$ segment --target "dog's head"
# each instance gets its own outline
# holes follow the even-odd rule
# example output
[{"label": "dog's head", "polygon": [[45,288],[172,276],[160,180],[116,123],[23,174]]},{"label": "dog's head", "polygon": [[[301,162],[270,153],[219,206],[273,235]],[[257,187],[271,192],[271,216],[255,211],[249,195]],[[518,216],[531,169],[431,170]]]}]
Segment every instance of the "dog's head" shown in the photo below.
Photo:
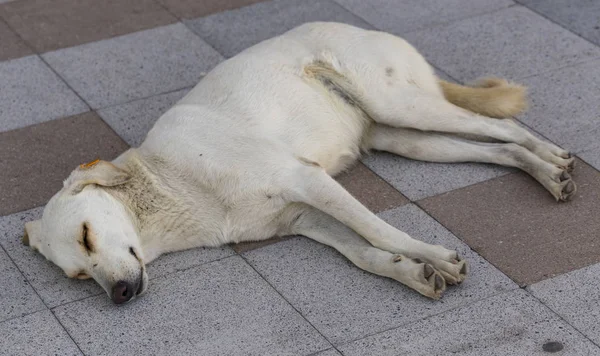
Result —
[{"label": "dog's head", "polygon": [[101,285],[115,303],[123,303],[144,292],[148,280],[143,259],[141,244],[135,227],[123,205],[106,191],[105,187],[113,187],[125,184],[131,178],[127,172],[106,161],[95,161],[75,169],[64,183],[64,187],[53,197],[45,207],[42,219],[26,223],[23,243],[38,251],[48,259],[60,267],[69,277],[83,279],[92,278]]}]

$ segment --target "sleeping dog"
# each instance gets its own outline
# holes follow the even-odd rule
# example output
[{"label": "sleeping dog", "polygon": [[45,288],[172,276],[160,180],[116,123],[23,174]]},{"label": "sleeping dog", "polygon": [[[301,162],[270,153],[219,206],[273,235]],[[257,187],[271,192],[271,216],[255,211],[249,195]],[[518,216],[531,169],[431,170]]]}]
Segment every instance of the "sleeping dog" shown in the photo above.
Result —
[{"label": "sleeping dog", "polygon": [[97,161],[81,165],[65,180],[63,188],[46,204],[42,219],[25,224],[24,242],[61,268],[71,278],[95,278],[116,304],[124,303],[144,292],[149,284],[145,265],[164,253],[203,246],[217,246],[233,242],[262,240],[275,235],[301,234],[338,250],[358,267],[375,274],[392,278],[428,297],[439,299],[447,285],[459,284],[467,277],[467,263],[454,252],[439,245],[430,245],[392,227],[364,207],[332,178],[356,162],[362,153],[371,150],[387,151],[413,159],[437,162],[485,162],[521,168],[541,183],[558,201],[566,201],[577,189],[569,174],[574,162],[567,151],[539,139],[508,118],[522,111],[526,105],[524,88],[497,78],[488,78],[470,87],[439,80],[424,58],[409,43],[395,36],[336,23],[309,23],[248,49],[214,68],[191,92],[160,117],[139,148],[129,149],[112,162]]}]

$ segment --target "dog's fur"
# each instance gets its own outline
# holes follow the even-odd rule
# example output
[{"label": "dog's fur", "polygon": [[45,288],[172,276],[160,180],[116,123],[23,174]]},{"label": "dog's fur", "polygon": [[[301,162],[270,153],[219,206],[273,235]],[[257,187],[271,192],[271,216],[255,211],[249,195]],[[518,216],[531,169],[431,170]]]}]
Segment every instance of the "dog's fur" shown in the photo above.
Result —
[{"label": "dog's fur", "polygon": [[47,205],[41,220],[27,223],[24,241],[62,268],[69,277],[94,278],[118,304],[147,289],[145,265],[164,253],[201,246],[218,246],[226,243],[265,239],[275,235],[301,234],[335,248],[363,270],[394,279],[431,298],[439,298],[447,285],[465,280],[468,265],[453,251],[416,240],[385,223],[351,196],[332,177],[354,164],[364,150],[383,150],[414,159],[439,162],[485,162],[517,167],[537,178],[557,200],[567,200],[576,189],[567,172],[574,166],[568,152],[552,144],[540,140],[509,119],[491,119],[511,117],[525,108],[525,89],[500,79],[486,79],[472,88],[439,80],[422,56],[409,44],[396,36],[334,23],[310,23],[259,44],[218,65],[193,90],[159,119],[141,146],[127,151],[113,161],[84,165],[74,171]]}]

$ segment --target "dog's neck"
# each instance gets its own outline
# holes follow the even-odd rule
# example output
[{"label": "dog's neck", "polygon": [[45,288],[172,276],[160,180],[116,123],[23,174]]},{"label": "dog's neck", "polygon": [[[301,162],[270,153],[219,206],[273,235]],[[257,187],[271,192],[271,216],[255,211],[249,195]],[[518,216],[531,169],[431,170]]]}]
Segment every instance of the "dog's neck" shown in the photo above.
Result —
[{"label": "dog's neck", "polygon": [[123,185],[107,188],[106,191],[123,204],[138,232],[144,254],[144,259],[147,263],[164,253],[201,246],[215,246],[220,244],[220,232],[218,228],[221,213],[209,193],[203,192],[201,188],[186,181],[184,173],[175,171],[163,160],[159,157],[145,156],[137,149],[130,149],[112,162],[131,173],[131,179]]}]

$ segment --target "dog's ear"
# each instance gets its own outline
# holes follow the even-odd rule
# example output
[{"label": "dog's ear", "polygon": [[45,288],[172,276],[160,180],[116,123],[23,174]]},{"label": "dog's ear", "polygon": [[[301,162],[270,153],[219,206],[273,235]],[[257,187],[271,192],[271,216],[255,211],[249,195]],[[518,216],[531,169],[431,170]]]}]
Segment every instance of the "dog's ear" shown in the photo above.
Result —
[{"label": "dog's ear", "polygon": [[37,249],[37,247],[40,244],[42,231],[41,230],[41,220],[36,220],[25,223],[25,231],[23,236],[22,241],[24,245],[32,247],[33,249]]},{"label": "dog's ear", "polygon": [[126,183],[131,177],[129,173],[109,162],[100,160],[95,160],[95,161],[81,165],[74,171],[71,174],[64,183],[65,189],[73,194],[81,192],[87,185],[92,184],[109,187]]}]

